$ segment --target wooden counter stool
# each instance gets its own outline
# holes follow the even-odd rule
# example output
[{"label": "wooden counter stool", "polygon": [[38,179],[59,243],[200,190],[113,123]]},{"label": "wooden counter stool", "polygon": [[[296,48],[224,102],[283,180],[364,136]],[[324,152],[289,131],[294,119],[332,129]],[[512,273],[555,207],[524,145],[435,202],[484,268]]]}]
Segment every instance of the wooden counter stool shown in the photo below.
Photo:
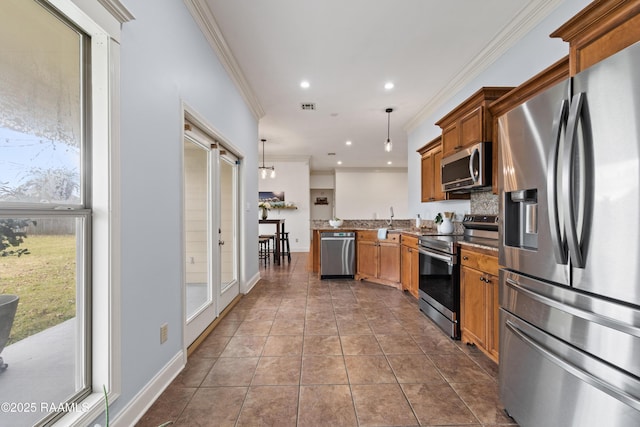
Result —
[{"label": "wooden counter stool", "polygon": [[285,233],[281,233],[281,255],[283,259],[287,257],[289,264],[291,261],[290,245],[289,240],[289,232],[283,232]]},{"label": "wooden counter stool", "polygon": [[269,237],[265,237],[259,236],[259,261],[262,260],[264,261],[265,268],[266,267],[268,262],[270,262],[270,244],[271,240]]}]

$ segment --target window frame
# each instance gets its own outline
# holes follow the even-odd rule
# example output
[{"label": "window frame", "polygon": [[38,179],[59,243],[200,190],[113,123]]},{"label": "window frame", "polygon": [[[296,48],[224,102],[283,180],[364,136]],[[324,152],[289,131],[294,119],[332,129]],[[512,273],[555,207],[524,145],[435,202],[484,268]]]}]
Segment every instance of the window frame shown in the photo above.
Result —
[{"label": "window frame", "polygon": [[111,405],[121,395],[121,356],[120,253],[120,144],[119,93],[120,87],[119,70],[120,66],[119,41],[122,24],[134,18],[118,0],[100,0],[96,2],[80,2],[76,4],[73,0],[36,0],[51,7],[89,36],[90,52],[90,80],[87,95],[90,127],[87,131],[92,148],[87,154],[87,184],[91,193],[91,232],[86,241],[91,245],[91,260],[85,274],[90,274],[92,286],[90,290],[91,308],[90,330],[91,338],[91,377],[87,379],[92,391],[82,400],[82,410],[70,412],[55,421],[57,425],[82,426],[89,425],[105,412],[104,386]]}]

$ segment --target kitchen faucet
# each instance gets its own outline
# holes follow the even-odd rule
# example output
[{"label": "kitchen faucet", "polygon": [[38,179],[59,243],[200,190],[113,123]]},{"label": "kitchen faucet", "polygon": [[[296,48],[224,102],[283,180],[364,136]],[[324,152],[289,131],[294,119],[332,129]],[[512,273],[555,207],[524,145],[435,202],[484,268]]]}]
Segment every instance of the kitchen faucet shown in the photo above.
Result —
[{"label": "kitchen faucet", "polygon": [[391,219],[387,220],[387,225],[388,223],[389,228],[393,228],[392,224],[394,216],[394,213],[392,205],[390,208],[390,218]]}]

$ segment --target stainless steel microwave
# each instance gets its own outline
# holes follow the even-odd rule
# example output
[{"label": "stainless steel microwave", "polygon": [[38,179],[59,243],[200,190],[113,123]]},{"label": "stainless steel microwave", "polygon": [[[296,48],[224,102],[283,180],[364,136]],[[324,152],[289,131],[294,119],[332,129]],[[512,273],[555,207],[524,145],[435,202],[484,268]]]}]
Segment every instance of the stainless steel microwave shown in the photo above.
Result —
[{"label": "stainless steel microwave", "polygon": [[481,190],[491,186],[491,177],[492,173],[491,164],[491,142],[481,142],[442,159],[441,166],[442,188],[444,192],[467,192]]}]

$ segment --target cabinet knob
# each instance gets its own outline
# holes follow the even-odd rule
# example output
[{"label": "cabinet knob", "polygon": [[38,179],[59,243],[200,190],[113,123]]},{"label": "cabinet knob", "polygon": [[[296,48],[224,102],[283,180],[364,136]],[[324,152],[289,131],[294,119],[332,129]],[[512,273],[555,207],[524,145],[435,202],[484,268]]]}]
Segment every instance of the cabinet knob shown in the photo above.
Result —
[{"label": "cabinet knob", "polygon": [[468,256],[463,256],[463,260],[467,261],[468,260],[469,260]]},{"label": "cabinet knob", "polygon": [[483,276],[481,276],[480,279],[480,281],[485,282],[486,282],[486,278]]}]

